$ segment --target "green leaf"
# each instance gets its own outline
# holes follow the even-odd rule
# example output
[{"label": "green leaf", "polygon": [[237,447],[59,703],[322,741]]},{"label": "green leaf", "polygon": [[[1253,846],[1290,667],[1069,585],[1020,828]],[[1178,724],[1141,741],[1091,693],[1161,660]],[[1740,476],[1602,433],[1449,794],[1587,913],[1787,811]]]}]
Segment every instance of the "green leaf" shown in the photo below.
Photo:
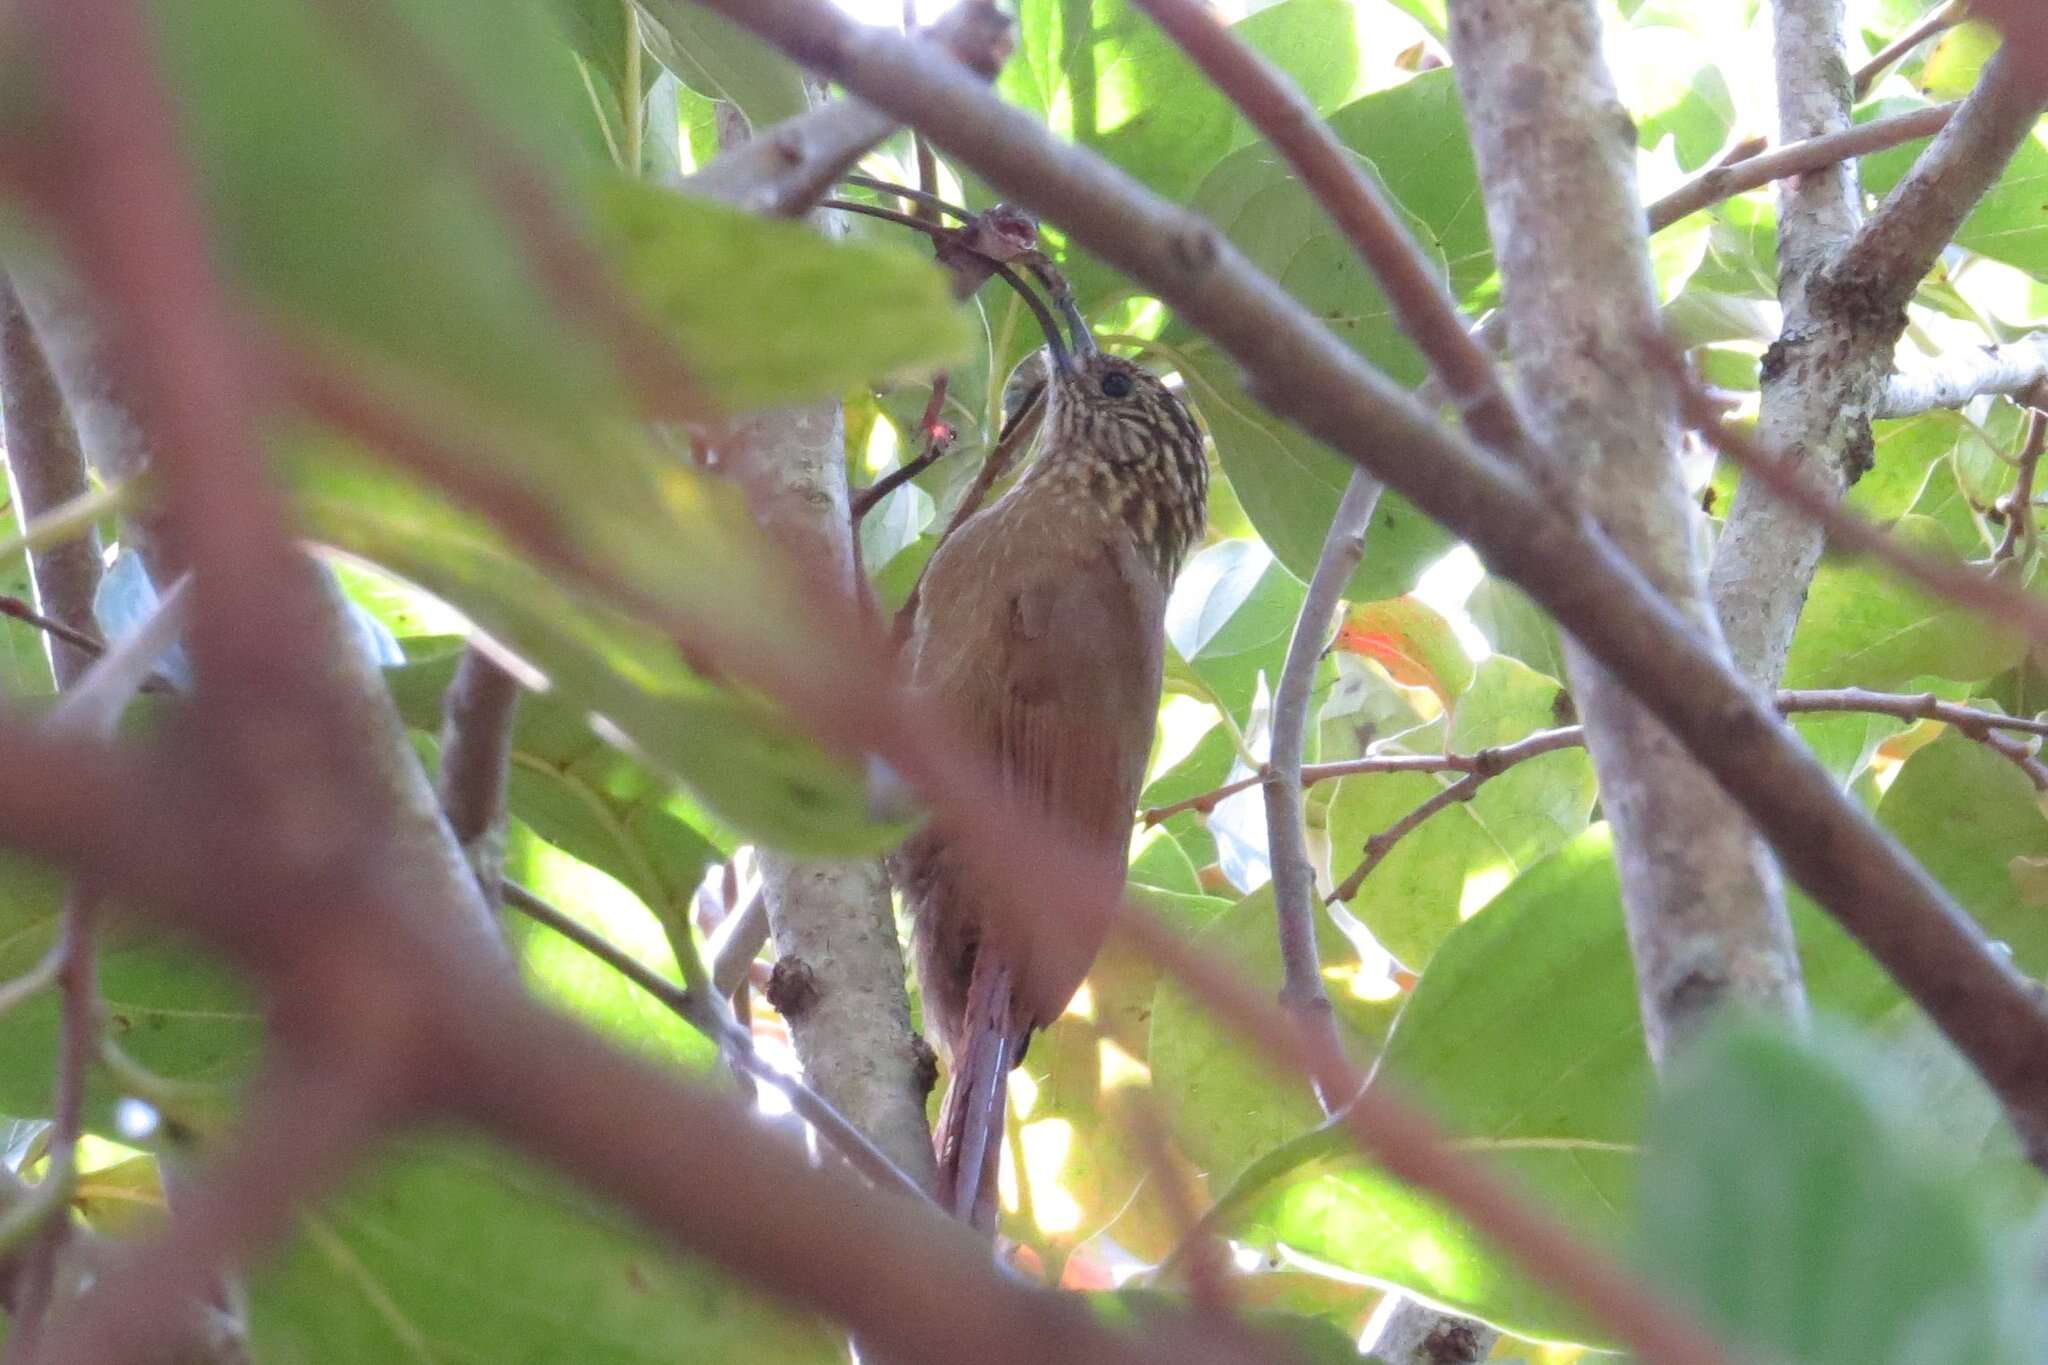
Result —
[{"label": "green leaf", "polygon": [[[1379,1072],[1423,1100],[1449,1129],[1586,1235],[1612,1239],[1625,1228],[1641,1101],[1651,1082],[1638,1016],[1608,836],[1604,825],[1588,832],[1522,876],[1485,912],[1457,927],[1425,969],[1382,1055]],[[1584,1322],[1555,1304],[1460,1220],[1352,1154],[1341,1136],[1318,1133],[1274,1155],[1262,1173],[1273,1184],[1243,1196],[1251,1212],[1235,1234],[1260,1246],[1282,1246],[1356,1273],[1409,1288],[1456,1311],[1475,1314],[1522,1336],[1597,1341]]]},{"label": "green leaf", "polygon": [[[1213,438],[1222,470],[1260,537],[1289,572],[1304,583],[1311,576],[1353,465],[1313,439],[1265,414],[1235,380],[1233,363],[1205,347],[1195,347],[1180,367],[1193,386],[1195,406]],[[1366,554],[1346,588],[1346,596],[1367,601],[1410,591],[1423,570],[1454,545],[1454,539],[1397,494],[1383,492],[1368,530]]]},{"label": "green leaf", "polygon": [[1873,468],[1848,489],[1846,503],[1874,520],[1890,522],[1906,514],[1918,499],[1939,464],[1947,458],[1960,442],[1981,440],[1969,423],[1953,410],[1937,410],[1908,419],[1874,423],[1875,450]]},{"label": "green leaf", "polygon": [[1551,618],[1511,581],[1489,574],[1478,586],[1467,601],[1467,612],[1495,651],[1515,658],[1538,672],[1560,680],[1566,676],[1558,630]]},{"label": "green leaf", "polygon": [[685,86],[706,97],[737,105],[753,127],[761,130],[805,111],[808,106],[801,71],[771,47],[706,7],[683,0],[639,0],[650,50]]},{"label": "green leaf", "polygon": [[[1446,1127],[1583,1234],[1600,1241],[1616,1240],[1631,1223],[1643,1100],[1652,1087],[1608,826],[1598,824],[1521,875],[1482,913],[1456,926],[1431,959],[1384,1049],[1378,1072],[1422,1100]],[[1340,1134],[1318,1130],[1263,1155],[1222,1201],[1237,1236],[1263,1247],[1283,1246],[1361,1275],[1410,1289],[1520,1335],[1601,1344],[1602,1335],[1534,1286],[1465,1224],[1355,1155]],[[1897,1010],[1903,997],[1860,948],[1804,898],[1794,895],[1791,914],[1815,1008],[1863,1021]],[[1982,846],[1957,856],[1991,856]]]},{"label": "green leaf", "polygon": [[1667,137],[1674,139],[1678,166],[1688,172],[1698,169],[1724,146],[1736,113],[1732,95],[1719,69],[1703,59],[1700,36],[1682,27],[1658,24],[1619,27],[1609,34],[1613,49],[1607,54],[1624,104],[1636,123],[1640,146],[1655,150]]},{"label": "green leaf", "polygon": [[1348,609],[1340,620],[1334,646],[1374,660],[1403,687],[1428,687],[1448,710],[1472,683],[1476,672],[1448,620],[1429,605],[1410,595],[1381,601],[1361,603]]},{"label": "green leaf", "polygon": [[[2008,263],[2039,278],[2048,278],[2048,224],[2041,213],[2042,187],[2048,180],[2048,149],[2037,132],[2023,141],[1997,181],[1978,202],[1953,239],[1953,244]],[[1865,193],[1884,196],[1902,179],[1928,144],[1923,139],[1865,157],[1860,164]],[[1923,101],[1889,100],[1876,102],[1858,111],[1858,122],[1925,106]]]},{"label": "green leaf", "polygon": [[[8,616],[0,621],[0,690],[7,698],[20,699],[51,695],[56,688],[42,630]],[[30,604],[34,599],[28,556],[21,555],[0,566],[0,592]],[[10,497],[0,512],[0,539],[10,540],[19,533],[19,507]]]},{"label": "green leaf", "polygon": [[[1584,830],[1596,792],[1591,763],[1582,749],[1568,749],[1529,760],[1482,784],[1471,799],[1443,810],[1403,838],[1365,880],[1350,905],[1382,944],[1411,970],[1421,972],[1457,923],[1476,914],[1522,871]],[[1469,689],[1457,700],[1448,747],[1466,753],[1514,741],[1552,725],[1559,684],[1504,655],[1483,660]],[[1340,880],[1362,855],[1364,844],[1461,776],[1457,774],[1383,773],[1342,778],[1328,814],[1333,872]]]},{"label": "green leaf", "polygon": [[[712,1043],[666,1005],[597,956],[549,928],[520,915],[508,914],[503,918],[524,977],[539,996],[628,1047],[697,1074],[709,1072],[718,1056]],[[538,839],[523,821],[515,819],[508,830],[505,872],[566,915],[667,980],[680,984],[670,934],[694,932],[686,914],[661,924],[643,900],[611,876]]]},{"label": "green leaf", "polygon": [[[585,712],[552,692],[521,697],[512,735],[508,809],[550,844],[605,872],[625,886],[666,923],[683,924],[704,866],[718,856],[715,847],[678,807],[672,783],[593,732]],[[439,731],[441,699],[459,661],[451,654],[391,670],[385,676],[407,725],[433,735]]]},{"label": "green leaf", "polygon": [[[865,777],[857,767],[817,750],[794,725],[751,696],[708,683],[685,663],[671,639],[538,572],[477,519],[405,477],[366,465],[343,448],[311,447],[293,464],[295,491],[312,535],[386,567],[454,603],[503,647],[534,666],[568,704],[599,716],[626,738],[646,762],[687,784],[717,819],[781,847],[823,856],[872,854],[902,838],[902,826],[877,822],[869,813]],[[633,575],[652,590],[678,591],[695,578],[699,591],[726,596],[728,606],[795,615],[793,607],[772,608],[744,589],[764,584],[765,570],[746,568],[743,539],[724,568],[688,561],[707,549],[715,560],[746,520],[726,488],[693,481],[688,490],[702,502],[682,504],[695,531],[677,525],[638,549],[668,565],[665,579],[653,563]],[[698,533],[711,539],[691,544],[672,539]],[[775,629],[775,619],[753,621],[752,630]],[[621,536],[650,534],[631,526]]]},{"label": "green leaf", "polygon": [[925,254],[900,241],[830,241],[804,224],[765,219],[722,204],[673,193],[640,181],[605,177],[596,186],[601,232],[626,284],[655,312],[696,376],[720,401],[741,410],[828,396],[867,380],[930,372],[965,356],[973,340],[967,313],[954,305],[946,276]]},{"label": "green leaf", "polygon": [[1242,722],[1248,717],[1262,672],[1269,688],[1277,683],[1305,589],[1262,545],[1252,541],[1234,540],[1217,543],[1199,552],[1180,573],[1166,611],[1167,639],[1208,688]]},{"label": "green leaf", "polygon": [[[137,1062],[166,1079],[231,1087],[250,1072],[261,1044],[261,1022],[249,994],[217,961],[117,920],[103,932],[98,965],[100,991],[107,1005],[109,1032]],[[32,968],[56,942],[65,893],[59,877],[12,854],[0,859],[0,980],[11,980]],[[7,1045],[0,1049],[0,1114],[49,1115],[59,1026],[57,992],[49,990],[10,1013],[0,1023]],[[119,1093],[97,1067],[88,1076],[86,1123],[95,1132],[114,1133],[110,1110]]]},{"label": "green leaf", "polygon": [[[1047,115],[1054,127],[1101,154],[1160,193],[1181,199],[1226,152],[1250,137],[1237,110],[1145,16],[1121,0],[1068,0],[1024,7],[1017,50],[998,85],[1008,98]],[[1230,26],[1234,34],[1294,78],[1316,109],[1327,110],[1351,94],[1358,67],[1352,8],[1342,0],[1282,0]]]},{"label": "green leaf", "polygon": [[[1979,683],[2016,664],[2024,647],[2018,634],[1987,625],[1979,616],[1906,586],[1891,572],[1856,562],[1827,561],[1819,569],[1784,669],[1787,688],[1863,687],[1894,691],[1923,676]],[[1954,549],[1938,525],[1924,516],[1902,517],[1894,533],[1901,541],[1934,554],[1953,557]]]},{"label": "green leaf", "polygon": [[2048,976],[2048,919],[2022,896],[2011,867],[2015,860],[2048,856],[2048,823],[2025,776],[2010,761],[1959,734],[1951,733],[1915,752],[1901,768],[1878,807],[1877,820],[1971,913],[1990,936],[2007,944],[2020,970],[2030,977]]},{"label": "green leaf", "polygon": [[642,1365],[662,1350],[683,1350],[694,1361],[764,1360],[821,1365],[844,1358],[839,1333],[766,1302],[699,1262],[675,1257],[615,1213],[503,1151],[466,1142],[415,1140],[393,1145],[338,1198],[303,1218],[286,1252],[249,1285],[251,1333],[256,1354],[271,1365],[382,1365],[401,1360],[577,1361],[597,1365]]},{"label": "green leaf", "polygon": [[[1185,1152],[1210,1181],[1220,1184],[1234,1179],[1255,1157],[1317,1125],[1322,1115],[1305,1081],[1295,1075],[1277,1076],[1265,1056],[1251,1049],[1195,999],[1175,985],[1162,982],[1152,1004],[1149,1057],[1154,1081],[1169,1123]],[[1231,962],[1249,985],[1269,995],[1279,988],[1283,975],[1270,885],[1244,898],[1195,936],[1199,945]],[[1351,1056],[1371,1055],[1392,1020],[1394,1001],[1362,999],[1348,988],[1356,973],[1359,954],[1327,915],[1317,914],[1316,932],[1326,979]]]},{"label": "green leaf", "polygon": [[[1420,356],[1399,332],[1384,298],[1350,246],[1281,160],[1262,147],[1249,147],[1224,159],[1204,179],[1193,202],[1262,268],[1366,357],[1402,384],[1417,384],[1425,372]],[[1492,271],[1482,200],[1451,73],[1441,70],[1347,105],[1328,120],[1337,136],[1379,180],[1426,254],[1443,263],[1452,292],[1460,296],[1485,280]],[[1169,329],[1231,485],[1261,536],[1296,577],[1309,578],[1351,466],[1320,444],[1261,412],[1238,383],[1234,365],[1176,325]],[[1357,599],[1385,598],[1409,590],[1419,570],[1450,546],[1450,538],[1395,495],[1384,495],[1368,535],[1367,553],[1346,594]]]},{"label": "green leaf", "polygon": [[1753,1028],[1719,1038],[1692,1052],[1657,1111],[1642,1177],[1639,1238],[1650,1271],[1699,1307],[1741,1352],[1813,1365],[1958,1365],[2030,1359],[2037,1353],[2036,1293],[2025,1272],[2034,1255],[2022,1247],[2012,1215],[1978,1198],[1949,1150],[1904,1131],[1915,1102],[1879,1079],[1889,1062],[1851,1052],[1843,1042],[1824,1049]]}]

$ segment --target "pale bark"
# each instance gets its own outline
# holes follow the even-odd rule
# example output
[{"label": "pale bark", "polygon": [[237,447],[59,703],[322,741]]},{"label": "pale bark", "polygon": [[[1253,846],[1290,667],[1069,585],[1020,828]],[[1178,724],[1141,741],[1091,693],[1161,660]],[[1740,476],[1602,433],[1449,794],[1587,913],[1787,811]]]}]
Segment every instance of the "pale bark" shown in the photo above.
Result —
[{"label": "pale bark", "polygon": [[[1869,468],[1873,457],[1872,419],[1887,413],[1893,350],[1905,326],[1905,303],[1938,254],[2034,125],[2044,94],[2041,76],[2002,52],[1989,63],[1979,84],[1867,224],[1860,226],[1854,162],[1781,182],[1779,244],[1783,331],[1762,361],[1760,437],[1767,446],[1804,459],[1813,478],[1832,491],[1845,488]],[[1737,665],[1756,683],[1776,684],[1826,538],[1820,526],[1746,479],[1733,500],[1712,570],[1714,600]],[[1838,0],[1780,0],[1777,15],[1781,138],[1788,141],[1834,131],[1848,121],[1849,85]]]},{"label": "pale bark", "polygon": [[[1505,306],[1528,416],[1540,443],[1575,465],[1577,487],[1606,531],[1717,653],[1724,653],[1695,551],[1694,508],[1679,477],[1677,418],[1665,376],[1641,359],[1643,341],[1656,327],[1657,305],[1634,172],[1635,136],[1600,57],[1598,16],[1588,0],[1453,0],[1450,38],[1505,286]],[[1568,672],[1612,824],[1647,1040],[1660,1064],[1724,1004],[1799,1018],[1805,1011],[1799,964],[1775,865],[1736,805],[1635,696],[1587,652],[1567,641]]]},{"label": "pale bark", "polygon": [[[887,878],[879,861],[809,862],[763,848],[759,857],[769,923],[780,962],[802,972],[811,986],[784,1009],[807,1083],[880,1147],[892,1162],[928,1187],[935,1171],[925,1105],[930,1067],[911,1028],[905,969]],[[842,421],[836,402],[772,413],[742,425],[738,439],[751,501],[770,532],[828,573],[841,591],[854,591]]]}]

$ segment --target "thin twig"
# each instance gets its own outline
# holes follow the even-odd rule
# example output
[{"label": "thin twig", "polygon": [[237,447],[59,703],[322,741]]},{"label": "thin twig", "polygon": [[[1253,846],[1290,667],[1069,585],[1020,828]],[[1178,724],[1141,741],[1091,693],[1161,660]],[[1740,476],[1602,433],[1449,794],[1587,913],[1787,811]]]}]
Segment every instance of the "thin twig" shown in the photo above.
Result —
[{"label": "thin twig", "polygon": [[[1949,703],[1931,694],[1881,694],[1854,688],[1828,690],[1795,690],[1780,692],[1775,700],[1782,714],[1859,713],[1890,716],[1906,721],[1925,720],[1942,722],[2013,763],[2037,792],[2048,793],[2048,767],[2037,757],[2038,744],[2015,739],[2001,731],[2016,730],[2040,735],[2048,732],[2048,723]],[[1331,777],[1378,771],[1461,771],[1464,777],[1433,794],[1397,823],[1367,840],[1363,860],[1327,899],[1348,902],[1401,839],[1450,805],[1469,800],[1484,782],[1534,757],[1583,744],[1583,727],[1574,726],[1534,733],[1523,740],[1468,755],[1418,756],[1419,762],[1396,769],[1389,766],[1398,759],[1363,760],[1327,765]]]},{"label": "thin twig", "polygon": [[61,1009],[45,1180],[66,1193],[45,1212],[47,1220],[29,1248],[16,1283],[16,1298],[12,1308],[8,1349],[10,1357],[33,1359],[54,1298],[59,1258],[69,1234],[69,1195],[77,1175],[77,1147],[82,1134],[86,1078],[96,1054],[101,1022],[101,1006],[96,977],[97,899],[93,892],[74,886],[63,911],[60,947],[62,958],[58,979]]},{"label": "thin twig", "polygon": [[671,982],[516,882],[504,883],[506,904],[565,938],[615,969],[710,1040],[731,1065],[739,1066],[784,1094],[796,1111],[859,1171],[879,1185],[896,1188],[922,1201],[929,1198],[924,1189],[809,1086],[766,1063],[716,1003]]},{"label": "thin twig", "polygon": [[919,476],[952,450],[955,438],[953,430],[938,420],[948,389],[949,377],[942,373],[933,378],[931,393],[918,427],[924,438],[924,449],[918,456],[883,475],[854,497],[851,507],[851,518],[856,526],[877,505],[902,485]]},{"label": "thin twig", "polygon": [[913,204],[954,218],[964,223],[971,221],[976,216],[972,211],[948,201],[932,192],[929,187],[915,188],[901,185],[865,174],[852,173],[839,178],[845,183],[869,189],[878,193],[900,198]]},{"label": "thin twig", "polygon": [[1856,100],[1865,98],[1874,84],[1884,73],[1927,39],[1956,25],[1968,17],[1968,7],[1964,0],[1950,0],[1925,16],[1918,24],[1884,47],[1854,73],[1853,86]]},{"label": "thin twig", "polygon": [[1326,898],[1327,903],[1347,902],[1357,894],[1364,881],[1406,835],[1449,806],[1469,801],[1487,778],[1480,773],[1473,772],[1440,789],[1385,830],[1367,839],[1363,861]]},{"label": "thin twig", "polygon": [[[1280,1002],[1299,1016],[1304,1029],[1329,1035],[1322,1042],[1333,1055],[1343,1055],[1333,1008],[1323,985],[1316,933],[1315,871],[1306,842],[1302,804],[1302,765],[1312,684],[1343,591],[1366,548],[1366,533],[1384,486],[1361,469],[1354,469],[1334,514],[1293,631],[1272,707],[1270,759],[1262,775],[1277,926],[1284,971]],[[1347,1097],[1333,1093],[1317,1079],[1316,1094],[1326,1113]]]},{"label": "thin twig", "polygon": [[[960,243],[960,230],[940,227],[909,214],[857,201],[833,198],[822,201],[819,208],[852,213],[891,222],[925,234],[939,245]],[[1008,265],[991,257],[975,253],[991,272],[1002,279],[1025,303],[1048,338],[1060,335],[1059,325],[1035,291]]]},{"label": "thin twig", "polygon": [[2029,558],[2036,547],[2036,529],[2033,504],[2035,479],[2044,449],[2048,449],[2048,411],[2033,407],[2029,412],[2022,446],[2015,459],[2017,474],[2014,488],[1998,501],[1996,509],[2005,518],[2006,524],[2002,540],[1993,555],[1994,561],[2005,561],[2022,552]]},{"label": "thin twig", "polygon": [[32,626],[71,646],[88,657],[95,658],[105,651],[104,642],[96,635],[69,625],[43,613],[17,596],[0,593],[0,614]]},{"label": "thin twig", "polygon": [[1937,133],[1948,123],[1959,105],[1950,103],[1912,111],[1806,139],[1706,170],[1646,207],[1649,231],[1659,232],[1686,217],[1732,197],[1785,178],[1807,174],[1851,158],[1863,156]]}]

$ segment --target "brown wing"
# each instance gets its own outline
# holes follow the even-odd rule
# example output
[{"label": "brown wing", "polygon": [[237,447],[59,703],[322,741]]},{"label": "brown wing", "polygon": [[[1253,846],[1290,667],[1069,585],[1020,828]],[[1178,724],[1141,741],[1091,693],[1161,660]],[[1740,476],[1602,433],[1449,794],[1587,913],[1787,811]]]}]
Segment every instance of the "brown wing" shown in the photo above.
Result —
[{"label": "brown wing", "polygon": [[[970,522],[931,566],[913,647],[913,683],[947,708],[999,766],[1012,793],[1060,820],[1094,849],[1102,875],[1121,877],[1139,788],[1154,732],[1161,683],[1164,594],[1156,576],[1115,527],[1059,515],[1018,516],[1012,507],[998,535],[975,536]],[[985,925],[974,890],[936,833],[908,844],[898,866],[919,927],[920,961],[928,1015],[946,1040],[964,1002],[966,972]],[[1018,996],[1036,1025],[1062,1010],[1098,953],[1107,925],[1098,917],[1082,923],[1078,907],[1046,905],[1015,949]]]}]

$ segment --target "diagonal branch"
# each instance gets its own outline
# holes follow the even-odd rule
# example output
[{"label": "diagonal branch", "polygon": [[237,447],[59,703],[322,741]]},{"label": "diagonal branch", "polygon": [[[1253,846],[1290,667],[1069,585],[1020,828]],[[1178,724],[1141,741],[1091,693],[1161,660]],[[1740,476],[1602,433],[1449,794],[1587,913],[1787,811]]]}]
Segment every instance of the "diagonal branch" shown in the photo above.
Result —
[{"label": "diagonal branch", "polygon": [[2032,130],[2048,98],[2048,74],[2032,68],[2015,52],[2000,50],[1986,64],[1977,86],[1919,159],[1825,271],[1824,288],[1857,296],[1856,304],[1870,316],[1887,320],[1902,307],[1971,211],[1998,178]]},{"label": "diagonal branch", "polygon": [[1777,181],[1807,175],[1852,159],[1935,134],[1948,123],[1957,106],[1952,103],[1912,111],[1809,137],[1732,163],[1711,167],[1646,207],[1649,230],[1654,233],[1716,203]]},{"label": "diagonal branch", "polygon": [[932,64],[894,36],[862,28],[817,0],[712,0],[715,8],[918,127],[1003,192],[1068,227],[1074,241],[1143,283],[1244,367],[1257,401],[1361,464],[1477,548],[1491,567],[1518,583],[1635,692],[1743,805],[1797,880],[1894,974],[1995,1087],[2031,1144],[2048,1135],[2048,1014],[1944,891],[1848,800],[1746,684],[1691,637],[1689,625],[1651,591],[1611,544],[1571,509],[1547,504],[1526,479],[1445,430],[1262,277],[1203,221],[1151,195],[1086,152],[1057,144],[1030,116],[1003,106],[966,75]]},{"label": "diagonal branch", "polygon": [[1536,450],[1499,378],[1492,356],[1473,336],[1444,283],[1400,224],[1382,195],[1293,82],[1228,30],[1199,0],[1136,0],[1284,157],[1375,274],[1400,325],[1429,361],[1445,392],[1479,441],[1530,469],[1538,468]]}]

